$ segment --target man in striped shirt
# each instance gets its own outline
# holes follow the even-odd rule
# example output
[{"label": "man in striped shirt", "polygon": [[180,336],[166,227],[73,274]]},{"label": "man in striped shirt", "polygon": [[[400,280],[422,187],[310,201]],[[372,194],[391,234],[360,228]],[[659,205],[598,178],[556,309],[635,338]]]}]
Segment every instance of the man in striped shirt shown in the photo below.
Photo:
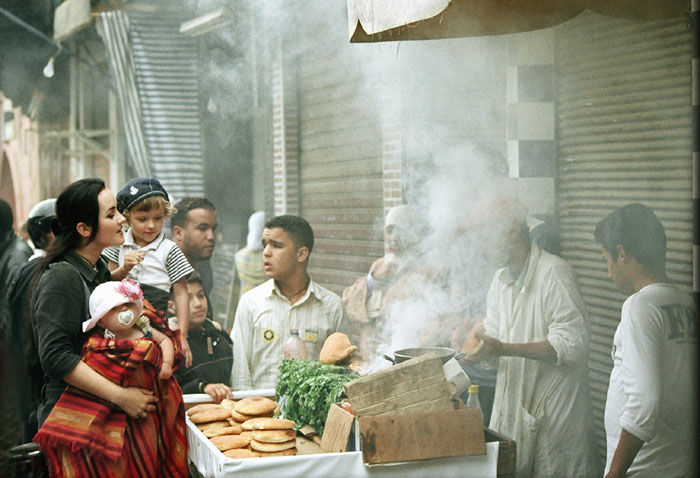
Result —
[{"label": "man in striped shirt", "polygon": [[305,342],[309,360],[318,360],[321,348],[327,336],[335,332],[347,332],[347,316],[340,297],[314,282],[307,273],[308,261],[314,242],[313,231],[306,220],[298,216],[284,215],[272,218],[265,225],[262,238],[264,269],[269,280],[244,294],[239,303],[232,332],[234,362],[231,381],[233,390],[245,390],[275,387],[283,354],[283,347],[293,329],[298,330],[300,338]]}]

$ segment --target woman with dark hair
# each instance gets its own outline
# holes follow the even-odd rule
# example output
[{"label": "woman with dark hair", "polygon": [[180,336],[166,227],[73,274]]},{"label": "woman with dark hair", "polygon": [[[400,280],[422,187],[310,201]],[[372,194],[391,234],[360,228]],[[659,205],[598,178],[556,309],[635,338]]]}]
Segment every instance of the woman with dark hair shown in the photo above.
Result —
[{"label": "woman with dark hair", "polygon": [[45,378],[37,423],[42,424],[68,384],[114,404],[134,419],[143,417],[155,409],[153,391],[137,388],[120,386],[107,379],[82,362],[80,353],[86,337],[82,331],[82,322],[89,317],[88,299],[91,292],[99,284],[110,280],[110,273],[106,263],[100,256],[105,247],[123,243],[122,224],[125,218],[117,211],[115,197],[102,180],[93,178],[79,180],[68,186],[56,200],[56,216],[52,228],[56,237],[39,266],[32,293],[32,311],[31,324]]}]

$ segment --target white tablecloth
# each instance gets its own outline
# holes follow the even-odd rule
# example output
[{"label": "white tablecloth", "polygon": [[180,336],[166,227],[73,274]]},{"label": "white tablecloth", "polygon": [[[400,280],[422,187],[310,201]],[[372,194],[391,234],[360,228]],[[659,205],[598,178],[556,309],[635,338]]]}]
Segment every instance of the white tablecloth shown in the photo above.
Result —
[{"label": "white tablecloth", "polygon": [[[486,455],[442,458],[388,465],[365,466],[360,452],[328,453],[282,457],[275,457],[244,459],[232,459],[226,457],[187,419],[188,458],[205,478],[244,478],[249,477],[300,478],[331,478],[335,477],[350,478],[430,478],[453,477],[495,478],[499,446],[498,442],[486,443]],[[186,395],[185,403],[191,403],[211,401],[207,395]],[[244,398],[237,393],[233,396],[237,399]],[[243,393],[256,393],[260,395],[261,390]]]}]

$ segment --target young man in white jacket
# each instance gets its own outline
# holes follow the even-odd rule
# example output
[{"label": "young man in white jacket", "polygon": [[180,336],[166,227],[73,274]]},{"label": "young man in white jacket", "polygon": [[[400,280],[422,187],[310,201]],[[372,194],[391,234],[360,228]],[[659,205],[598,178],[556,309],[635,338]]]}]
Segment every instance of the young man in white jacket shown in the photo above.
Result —
[{"label": "young man in white jacket", "polygon": [[641,204],[630,204],[614,211],[600,221],[595,230],[595,238],[602,248],[602,254],[607,264],[608,274],[619,290],[628,297],[622,307],[621,320],[615,333],[612,353],[613,363],[605,410],[605,423],[607,442],[606,478],[633,477],[678,477],[693,476],[697,449],[696,410],[697,391],[694,372],[698,333],[698,312],[692,297],[680,287],[670,283],[665,271],[666,239],[664,228],[651,209]]},{"label": "young man in white jacket", "polygon": [[526,208],[512,198],[500,196],[479,205],[473,227],[478,251],[499,269],[496,273],[487,294],[487,315],[483,322],[474,327],[466,344],[483,341],[479,351],[466,349],[474,360],[498,358],[498,370],[493,408],[489,427],[517,442],[516,466],[518,477],[549,478],[584,478],[600,476],[601,464],[596,452],[591,422],[591,405],[587,374],[590,328],[588,318],[573,270],[564,260],[541,249],[530,240]]}]

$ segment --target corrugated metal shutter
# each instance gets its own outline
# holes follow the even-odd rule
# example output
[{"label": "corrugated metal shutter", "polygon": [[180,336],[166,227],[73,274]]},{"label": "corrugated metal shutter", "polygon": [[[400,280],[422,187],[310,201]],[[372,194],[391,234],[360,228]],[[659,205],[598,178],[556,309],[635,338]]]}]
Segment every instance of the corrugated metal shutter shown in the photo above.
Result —
[{"label": "corrugated metal shutter", "polygon": [[367,272],[372,261],[383,254],[383,238],[382,136],[379,122],[379,110],[368,91],[361,67],[347,62],[347,56],[338,53],[336,43],[333,48],[315,48],[313,54],[301,55],[298,65],[301,213],[314,228],[316,242],[310,264],[310,273],[315,280],[337,293]]},{"label": "corrugated metal shutter", "polygon": [[623,297],[607,277],[607,270],[593,236],[594,227],[600,219],[614,208],[632,202],[643,202],[655,211],[666,228],[668,239],[667,269],[670,277],[692,291],[692,184],[691,61],[691,34],[684,19],[640,23],[612,19],[592,14],[584,14],[556,30],[558,162],[558,206],[562,235],[562,254],[576,269],[592,321],[592,340],[589,366],[596,424],[600,446],[605,444],[603,414],[612,361],[610,355],[613,336],[618,324]]}]

